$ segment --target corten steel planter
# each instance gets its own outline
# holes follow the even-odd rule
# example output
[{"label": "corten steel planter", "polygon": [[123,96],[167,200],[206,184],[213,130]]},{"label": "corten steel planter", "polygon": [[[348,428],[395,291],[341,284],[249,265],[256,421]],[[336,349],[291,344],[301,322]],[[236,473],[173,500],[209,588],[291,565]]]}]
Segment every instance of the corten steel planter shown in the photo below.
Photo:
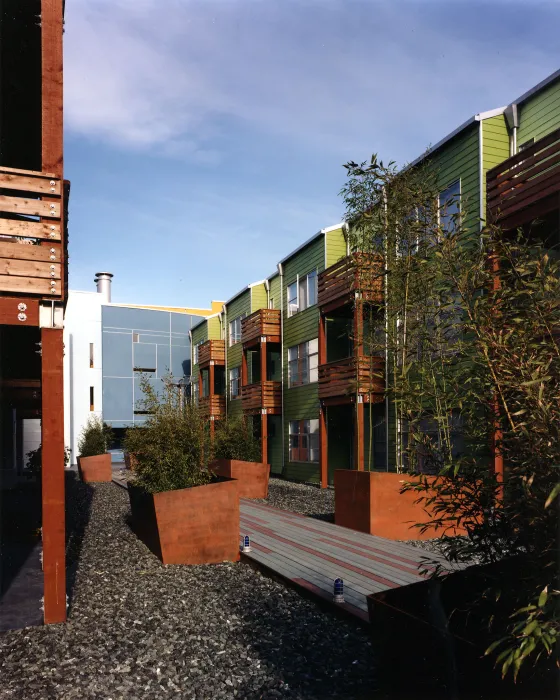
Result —
[{"label": "corten steel planter", "polygon": [[134,472],[137,464],[137,458],[135,454],[126,452],[124,454],[125,468],[130,471]]},{"label": "corten steel planter", "polygon": [[112,479],[112,465],[111,454],[105,453],[100,455],[85,457],[77,457],[80,478],[85,482],[110,482]]},{"label": "corten steel planter", "polygon": [[[493,640],[504,636],[506,623],[511,622],[510,613],[519,606],[507,581],[519,580],[519,576],[529,572],[528,565],[520,556],[492,564],[472,566],[439,579],[432,579],[369,595],[367,601],[374,652],[382,686],[392,697],[437,700],[471,700],[496,698],[503,699],[543,700],[556,697],[554,661],[545,663],[536,675],[527,662],[528,675],[520,674],[521,683],[513,684],[511,678],[502,681],[499,668],[493,668],[495,657],[483,655]],[[488,587],[497,585],[503,591],[499,599],[485,594]],[[495,616],[491,635],[488,629],[488,621],[491,615]],[[405,668],[407,673],[399,673],[398,668]]]},{"label": "corten steel planter", "polygon": [[266,499],[268,496],[268,488],[270,468],[269,464],[237,460],[217,459],[209,464],[209,470],[220,476],[232,478],[238,480],[239,497],[247,499]]},{"label": "corten steel planter", "polygon": [[215,482],[202,486],[150,494],[129,482],[128,487],[132,518],[132,527],[141,540],[166,564],[205,564],[239,560],[240,538],[238,482],[232,479],[218,478]]},{"label": "corten steel planter", "polygon": [[[414,524],[428,522],[431,518],[423,503],[415,503],[421,494],[413,491],[400,493],[403,484],[408,481],[412,481],[413,477],[404,474],[350,470],[335,470],[335,523],[344,527],[394,540],[422,540],[441,536],[443,531],[430,528],[423,532]],[[462,532],[448,532],[445,534],[462,534]]]}]

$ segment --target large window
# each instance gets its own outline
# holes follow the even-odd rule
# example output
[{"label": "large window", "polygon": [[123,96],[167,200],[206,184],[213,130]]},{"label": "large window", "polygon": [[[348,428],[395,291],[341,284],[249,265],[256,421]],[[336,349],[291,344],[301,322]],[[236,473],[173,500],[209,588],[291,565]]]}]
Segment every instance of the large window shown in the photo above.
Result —
[{"label": "large window", "polygon": [[318,339],[313,339],[288,349],[288,366],[289,386],[293,387],[318,381]]},{"label": "large window", "polygon": [[297,280],[288,286],[287,291],[288,315],[289,317],[310,307],[317,303],[317,271],[315,270],[303,276],[298,276]]},{"label": "large window", "polygon": [[438,199],[439,219],[440,226],[444,231],[451,232],[455,231],[458,225],[458,217],[461,211],[460,204],[460,197],[461,193],[460,186],[460,179],[439,193]]},{"label": "large window", "polygon": [[241,341],[241,327],[242,319],[245,318],[246,314],[242,314],[233,320],[229,324],[229,345],[231,346]]},{"label": "large window", "polygon": [[298,420],[289,422],[289,457],[291,462],[319,462],[319,419],[312,419],[310,420]]},{"label": "large window", "polygon": [[229,370],[229,390],[230,398],[235,398],[239,397],[240,389],[240,367],[237,367]]},{"label": "large window", "polygon": [[193,364],[198,364],[199,358],[199,349],[202,344],[206,341],[201,341],[193,346]]}]

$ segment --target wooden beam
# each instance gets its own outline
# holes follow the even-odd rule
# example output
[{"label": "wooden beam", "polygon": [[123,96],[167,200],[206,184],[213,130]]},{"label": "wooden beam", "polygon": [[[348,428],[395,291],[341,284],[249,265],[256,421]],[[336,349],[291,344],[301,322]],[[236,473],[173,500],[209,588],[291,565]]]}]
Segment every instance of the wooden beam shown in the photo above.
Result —
[{"label": "wooden beam", "polygon": [[[30,299],[18,297],[4,297],[0,296],[0,325],[39,326],[39,301],[36,299]],[[20,314],[25,314],[25,319],[21,321]],[[26,307],[20,310],[19,305],[23,305]]]},{"label": "wooden beam", "polygon": [[42,523],[44,586],[44,623],[56,623],[66,621],[65,534],[64,416],[63,379],[63,330],[45,328],[41,329],[42,356]]},{"label": "wooden beam", "polygon": [[7,242],[0,240],[0,259],[21,260],[43,262],[50,264],[55,264],[60,261],[61,253],[60,244],[49,246],[30,245],[13,242]]},{"label": "wooden beam", "polygon": [[[61,268],[60,264],[44,262],[39,262],[16,259],[3,259],[0,254],[0,275],[4,275],[14,277],[37,279],[46,279],[61,280]],[[28,247],[26,246],[16,246],[19,247]]]},{"label": "wooden beam", "polygon": [[268,464],[268,417],[266,413],[261,413],[261,460],[263,464]]},{"label": "wooden beam", "polygon": [[44,176],[38,177],[34,177],[27,175],[3,172],[4,169],[0,166],[0,188],[26,192],[55,196],[61,194],[61,181],[58,179],[50,179]]},{"label": "wooden beam", "polygon": [[355,452],[357,464],[356,466],[359,471],[363,471],[365,462],[364,456],[364,405],[360,400],[356,404],[356,412],[355,441]]},{"label": "wooden beam", "polygon": [[50,221],[46,220],[42,222],[29,220],[17,220],[0,218],[0,234],[10,236],[36,238],[45,239],[51,241],[61,241],[61,222],[57,220]]},{"label": "wooden beam", "polygon": [[[46,297],[59,298],[62,292],[60,280],[54,280],[35,278],[20,277],[0,274],[0,290],[3,292],[20,292],[23,294],[29,294],[38,295]],[[55,281],[55,285],[51,285],[51,281]],[[55,292],[51,292],[53,288]],[[22,301],[26,301],[24,298]]]},{"label": "wooden beam", "polygon": [[46,199],[41,200],[0,195],[0,211],[10,213],[32,216],[50,217],[58,219],[61,215],[61,207],[59,198],[51,201]]},{"label": "wooden beam", "polygon": [[63,0],[41,0],[41,34],[42,56],[42,170],[54,173],[58,178],[63,179]]}]

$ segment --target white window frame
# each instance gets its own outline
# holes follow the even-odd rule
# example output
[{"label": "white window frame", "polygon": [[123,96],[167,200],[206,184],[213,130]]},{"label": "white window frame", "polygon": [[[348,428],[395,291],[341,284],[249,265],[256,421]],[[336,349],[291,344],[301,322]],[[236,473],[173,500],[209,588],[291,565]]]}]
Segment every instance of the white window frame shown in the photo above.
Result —
[{"label": "white window frame", "polygon": [[[230,399],[235,399],[240,397],[240,385],[241,373],[241,369],[239,366],[230,369],[228,379],[229,389],[229,393]],[[236,387],[236,393],[233,392],[233,388],[234,384]],[[234,372],[236,374],[234,377]]]},{"label": "white window frame", "polygon": [[[318,338],[313,339],[288,348],[288,386],[293,387],[305,385],[318,382]],[[292,379],[292,367],[295,362],[297,369],[296,376],[299,378],[294,382]]]},{"label": "white window frame", "polygon": [[[287,299],[288,317],[291,317],[317,304],[318,296],[318,273],[317,268],[315,268],[303,276],[297,275],[295,280],[287,286]],[[295,303],[293,303],[294,296],[290,304],[290,289],[295,286],[296,292]],[[305,299],[302,299],[301,288],[302,284],[304,285],[305,295]],[[313,302],[309,302],[311,296],[310,289],[312,290]],[[310,281],[313,286],[310,288]]]},{"label": "white window frame", "polygon": [[[244,313],[234,318],[234,319],[229,322],[229,347],[241,342],[241,338],[242,328],[241,324],[243,319],[248,315]],[[238,334],[233,332],[238,325]]]},{"label": "white window frame", "polygon": [[320,459],[319,419],[305,419],[301,420],[289,420],[289,462],[318,463]]}]

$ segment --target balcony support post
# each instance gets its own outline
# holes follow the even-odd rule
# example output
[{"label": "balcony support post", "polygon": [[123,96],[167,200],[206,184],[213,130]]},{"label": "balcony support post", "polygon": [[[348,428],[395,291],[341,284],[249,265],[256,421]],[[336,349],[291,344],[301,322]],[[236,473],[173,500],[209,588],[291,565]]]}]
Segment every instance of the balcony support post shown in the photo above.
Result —
[{"label": "balcony support post", "polygon": [[267,373],[267,348],[266,337],[262,337],[260,344],[260,378],[261,384],[268,380]]},{"label": "balcony support post", "polygon": [[248,382],[247,354],[246,350],[242,348],[242,353],[241,376],[241,386],[247,386]]},{"label": "balcony support post", "polygon": [[327,488],[328,484],[328,445],[327,422],[327,409],[321,402],[319,416],[319,428],[320,450],[320,480],[322,488]]},{"label": "balcony support post", "polygon": [[356,403],[356,414],[355,437],[355,442],[356,468],[360,471],[364,471],[364,441],[364,404],[361,396],[358,396],[358,400]]},{"label": "balcony support post", "polygon": [[268,418],[267,414],[266,409],[261,409],[261,446],[262,450],[261,455],[261,459],[262,463],[267,464],[268,462]]}]

